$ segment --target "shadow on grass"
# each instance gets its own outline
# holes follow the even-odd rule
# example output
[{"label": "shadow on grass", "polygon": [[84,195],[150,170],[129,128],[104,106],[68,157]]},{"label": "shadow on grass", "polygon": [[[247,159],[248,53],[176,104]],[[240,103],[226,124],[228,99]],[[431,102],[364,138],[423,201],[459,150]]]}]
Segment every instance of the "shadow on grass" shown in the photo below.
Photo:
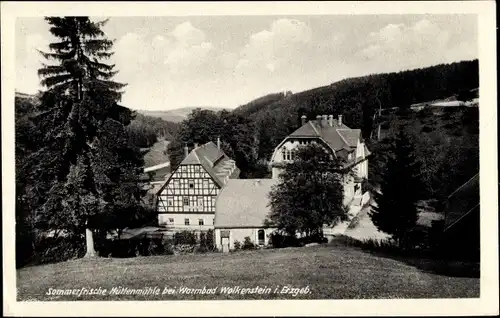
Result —
[{"label": "shadow on grass", "polygon": [[363,241],[358,240],[345,236],[338,236],[328,245],[333,246],[346,246],[355,247],[370,254],[399,261],[425,272],[443,276],[476,278],[480,278],[480,266],[479,262],[464,260],[447,259],[436,257],[431,257],[430,253],[411,251],[413,252],[403,252],[393,245],[383,241],[375,241],[371,240]]}]

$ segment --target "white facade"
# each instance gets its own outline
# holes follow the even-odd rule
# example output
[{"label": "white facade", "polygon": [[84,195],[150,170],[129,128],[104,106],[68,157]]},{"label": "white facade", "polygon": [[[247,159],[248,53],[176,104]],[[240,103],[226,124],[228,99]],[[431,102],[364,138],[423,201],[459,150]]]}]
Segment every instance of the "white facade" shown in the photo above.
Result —
[{"label": "white facade", "polygon": [[[315,141],[307,138],[299,139],[287,140],[281,144],[275,149],[271,158],[271,165],[278,164],[285,164],[292,161],[294,157],[295,152],[299,146],[304,146],[311,143],[316,143]],[[272,169],[272,178],[277,179],[282,171],[282,168],[277,167],[273,166]]]},{"label": "white facade", "polygon": [[159,225],[165,227],[168,229],[183,231],[181,230],[191,230],[206,231],[214,228],[214,214],[187,213],[166,213],[158,215],[158,219]]},{"label": "white facade", "polygon": [[[224,250],[223,245],[226,244],[229,246],[228,250],[234,250],[234,241],[239,241],[241,245],[245,242],[245,237],[250,237],[251,241],[256,245],[261,246],[265,246],[269,245],[270,234],[277,229],[273,228],[231,228],[225,229],[217,228],[214,230],[215,234],[215,244],[218,250],[222,251]],[[229,233],[229,237],[227,240],[223,238],[221,234],[223,232]]]},{"label": "white facade", "polygon": [[[365,154],[365,144],[358,139],[356,149],[348,155],[347,161],[352,163],[356,162],[358,163],[350,168],[351,174],[347,174],[344,178],[344,205],[350,205],[353,200],[357,198],[360,199],[363,194],[362,192],[360,180],[368,178],[368,160]],[[303,140],[293,138],[295,139],[286,140],[276,148],[271,158],[272,172],[272,178],[276,180],[283,169],[274,165],[284,164],[293,160],[294,150],[295,152],[300,145],[305,145],[309,143],[317,143],[313,140],[304,138]]]}]

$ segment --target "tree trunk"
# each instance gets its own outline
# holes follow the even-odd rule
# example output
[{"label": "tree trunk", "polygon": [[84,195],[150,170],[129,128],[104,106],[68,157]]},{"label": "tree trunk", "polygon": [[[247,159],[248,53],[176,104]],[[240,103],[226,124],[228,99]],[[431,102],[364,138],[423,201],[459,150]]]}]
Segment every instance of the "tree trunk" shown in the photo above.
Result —
[{"label": "tree trunk", "polygon": [[96,255],[95,249],[94,246],[93,232],[90,228],[86,227],[86,252],[85,256],[86,258],[95,257]]}]

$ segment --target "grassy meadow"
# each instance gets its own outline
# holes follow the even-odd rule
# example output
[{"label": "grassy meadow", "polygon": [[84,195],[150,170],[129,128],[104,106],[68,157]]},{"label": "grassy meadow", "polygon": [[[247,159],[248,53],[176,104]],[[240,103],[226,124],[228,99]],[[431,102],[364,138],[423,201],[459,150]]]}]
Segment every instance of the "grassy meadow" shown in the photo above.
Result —
[{"label": "grassy meadow", "polygon": [[[326,245],[308,247],[235,252],[228,254],[216,253],[206,254],[142,257],[123,259],[110,258],[80,259],[59,263],[22,268],[17,271],[18,300],[182,300],[239,299],[353,299],[416,298],[472,298],[479,297],[479,278],[444,276],[399,260],[370,254],[354,247]],[[83,288],[107,289],[107,295],[47,295],[49,289],[75,289]],[[161,291],[159,295],[109,294],[111,288],[120,286],[135,289],[150,287]],[[222,292],[223,287],[251,288],[260,287],[270,292],[260,293]],[[216,292],[212,294],[188,294],[179,292],[182,287],[211,289]],[[302,288],[302,294],[295,293],[282,289],[285,285],[291,288]],[[162,294],[166,286],[176,292]]]}]

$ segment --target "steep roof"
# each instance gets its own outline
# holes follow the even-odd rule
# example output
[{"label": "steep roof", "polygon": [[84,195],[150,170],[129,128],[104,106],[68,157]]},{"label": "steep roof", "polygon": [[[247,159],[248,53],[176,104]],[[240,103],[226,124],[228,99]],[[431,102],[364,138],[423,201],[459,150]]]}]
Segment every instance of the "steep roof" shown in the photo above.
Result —
[{"label": "steep roof", "polygon": [[450,228],[468,214],[476,210],[478,211],[480,202],[479,183],[479,173],[478,173],[456,190],[448,197],[446,210],[445,211],[445,230]]},{"label": "steep roof", "polygon": [[342,123],[340,125],[337,119],[332,119],[332,125],[330,125],[328,120],[316,120],[310,120],[288,136],[288,137],[312,137],[321,138],[336,152],[343,149],[350,150],[357,146],[357,142],[361,137],[361,129],[352,129]]},{"label": "steep roof", "polygon": [[183,165],[200,164],[210,175],[221,188],[224,184],[224,177],[235,178],[239,177],[240,170],[236,167],[231,173],[232,166],[235,166],[235,162],[231,159],[211,141],[205,144],[194,148],[180,164]]},{"label": "steep roof", "polygon": [[226,187],[222,189],[217,200],[216,205],[215,221],[214,224],[215,228],[236,228],[263,227],[263,223],[270,212],[269,199],[268,195],[273,185],[279,181],[273,179],[230,179]]}]

